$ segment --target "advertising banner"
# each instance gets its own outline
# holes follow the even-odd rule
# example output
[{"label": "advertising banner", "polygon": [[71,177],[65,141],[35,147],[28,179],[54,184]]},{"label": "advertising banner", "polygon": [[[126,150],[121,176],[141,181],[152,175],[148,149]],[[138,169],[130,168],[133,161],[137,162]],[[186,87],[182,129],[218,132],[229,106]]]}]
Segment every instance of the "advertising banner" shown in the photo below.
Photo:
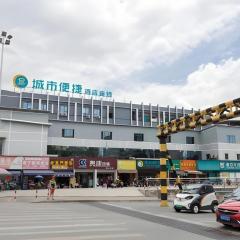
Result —
[{"label": "advertising banner", "polygon": [[117,163],[117,169],[120,170],[136,170],[136,160],[118,160]]},{"label": "advertising banner", "polygon": [[117,161],[116,159],[108,158],[75,158],[74,161],[74,165],[76,169],[97,169],[112,170],[116,170],[117,168]]},{"label": "advertising banner", "polygon": [[227,171],[225,172],[231,171],[229,172],[234,171],[240,171],[240,162],[236,161],[227,161],[221,160],[223,161],[219,161],[219,165],[220,171]]},{"label": "advertising banner", "polygon": [[203,171],[213,171],[230,172],[240,172],[240,162],[236,160],[237,161],[231,160],[233,161],[225,160],[197,160],[198,170]]},{"label": "advertising banner", "polygon": [[197,163],[196,165],[196,160],[181,160],[180,163],[180,170],[189,171],[196,171]]},{"label": "advertising banner", "polygon": [[24,157],[22,166],[23,168],[23,169],[40,170],[49,169],[49,157]]},{"label": "advertising banner", "polygon": [[[179,169],[180,171],[180,160],[172,160],[174,169],[178,171]],[[172,170],[170,164],[168,160],[167,162],[167,168],[168,170]]]},{"label": "advertising banner", "polygon": [[7,169],[16,169],[14,170],[22,169],[22,167],[23,157],[16,157],[4,156],[0,156],[0,168]]},{"label": "advertising banner", "polygon": [[74,158],[50,158],[50,168],[54,170],[73,170],[74,160]]}]

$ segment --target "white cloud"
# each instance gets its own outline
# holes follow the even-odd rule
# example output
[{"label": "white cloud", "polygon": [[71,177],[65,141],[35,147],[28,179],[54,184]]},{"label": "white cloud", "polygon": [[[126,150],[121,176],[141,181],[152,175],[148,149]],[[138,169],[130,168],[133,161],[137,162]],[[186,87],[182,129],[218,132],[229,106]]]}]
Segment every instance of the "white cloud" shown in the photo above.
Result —
[{"label": "white cloud", "polygon": [[[119,92],[114,86],[123,86],[129,83],[129,75],[139,70],[145,69],[156,64],[170,64],[200,44],[219,36],[231,25],[235,18],[239,16],[240,4],[238,0],[201,0],[197,1],[187,0],[176,1],[172,0],[167,1],[153,0],[87,0],[44,0],[40,1],[24,0],[11,0],[0,3],[1,12],[6,14],[1,15],[1,25],[14,36],[11,46],[6,49],[4,68],[4,86],[9,87],[13,74],[21,72],[32,78],[72,82],[80,82],[91,87],[106,87],[110,82],[114,93]],[[137,94],[142,96],[140,98],[147,102],[149,97],[143,98],[141,88]],[[191,102],[184,102],[185,105],[191,105]],[[169,87],[160,86],[161,89]]]},{"label": "white cloud", "polygon": [[117,93],[120,99],[124,99],[127,101],[131,100],[136,103],[144,101],[145,104],[151,103],[158,104],[165,106],[168,104],[179,107],[183,106],[187,108],[193,108],[195,109],[209,107],[240,97],[240,89],[239,85],[240,73],[240,59],[234,60],[231,58],[218,64],[209,63],[201,66],[194,72],[188,76],[186,84],[177,86],[153,84],[149,85],[145,84],[138,86],[134,89],[125,93],[120,91]]}]

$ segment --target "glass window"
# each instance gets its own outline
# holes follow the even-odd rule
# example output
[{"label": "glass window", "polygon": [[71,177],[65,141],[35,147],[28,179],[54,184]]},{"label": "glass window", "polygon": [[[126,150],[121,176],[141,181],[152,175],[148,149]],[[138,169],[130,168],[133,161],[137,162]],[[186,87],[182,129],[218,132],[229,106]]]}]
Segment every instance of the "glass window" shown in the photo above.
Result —
[{"label": "glass window", "polygon": [[136,121],[136,109],[133,109],[132,112],[132,120],[135,121]]},{"label": "glass window", "polygon": [[100,118],[100,108],[97,107],[93,109],[93,116],[96,118]]},{"label": "glass window", "polygon": [[225,153],[225,160],[228,160],[229,158],[229,157],[228,153]]},{"label": "glass window", "polygon": [[235,135],[228,135],[226,136],[227,140],[227,143],[236,143],[236,139]]},{"label": "glass window", "polygon": [[70,138],[74,138],[74,129],[62,129],[62,137]]},{"label": "glass window", "polygon": [[90,118],[91,116],[90,110],[91,112],[90,107],[85,107],[87,106],[83,107],[83,116],[87,118]]},{"label": "glass window", "polygon": [[144,134],[140,133],[134,133],[134,141],[144,141]]},{"label": "glass window", "polygon": [[109,119],[113,119],[114,115],[113,117],[113,108],[111,107],[109,107]]},{"label": "glass window", "polygon": [[171,143],[171,136],[169,134],[166,139],[167,144],[168,143]]},{"label": "glass window", "polygon": [[240,154],[237,154],[237,160],[240,160]]},{"label": "glass window", "polygon": [[108,131],[102,131],[101,134],[101,139],[106,140],[112,140],[112,132]]},{"label": "glass window", "polygon": [[60,105],[59,114],[61,116],[67,116],[68,114],[68,106],[64,104],[65,105]]},{"label": "glass window", "polygon": [[194,144],[194,137],[191,137],[187,136],[186,139],[186,144]]},{"label": "glass window", "polygon": [[47,104],[48,103],[42,102],[41,106],[41,110],[46,111],[47,111]]},{"label": "glass window", "polygon": [[32,107],[32,103],[28,101],[22,101],[22,108],[25,109],[31,109]]}]

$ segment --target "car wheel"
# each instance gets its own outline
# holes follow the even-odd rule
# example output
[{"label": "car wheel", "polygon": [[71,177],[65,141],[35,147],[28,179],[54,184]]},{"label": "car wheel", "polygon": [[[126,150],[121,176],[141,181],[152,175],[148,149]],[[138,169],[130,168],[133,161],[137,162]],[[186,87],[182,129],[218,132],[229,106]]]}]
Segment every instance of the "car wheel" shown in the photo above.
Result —
[{"label": "car wheel", "polygon": [[213,213],[216,213],[218,205],[219,204],[213,203],[212,205],[212,209],[211,209]]},{"label": "car wheel", "polygon": [[198,204],[194,204],[193,206],[192,204],[191,210],[193,213],[198,214],[200,209],[199,210],[199,205]]},{"label": "car wheel", "polygon": [[176,212],[181,212],[181,210],[177,208],[174,208]]}]

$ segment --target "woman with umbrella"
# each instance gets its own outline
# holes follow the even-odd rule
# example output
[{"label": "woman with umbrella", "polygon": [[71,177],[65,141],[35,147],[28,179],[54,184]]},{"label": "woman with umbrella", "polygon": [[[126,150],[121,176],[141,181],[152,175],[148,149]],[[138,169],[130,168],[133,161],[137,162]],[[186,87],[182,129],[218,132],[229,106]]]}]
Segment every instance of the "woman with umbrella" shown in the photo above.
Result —
[{"label": "woman with umbrella", "polygon": [[[10,180],[8,179],[11,175],[12,174],[5,169],[1,168],[0,169],[0,191],[3,190],[7,189],[8,188],[7,185],[7,181],[4,180]],[[6,179],[3,179],[3,182],[1,179],[2,177]]]},{"label": "woman with umbrella", "polygon": [[41,181],[43,180],[43,176],[38,175],[34,177],[35,179],[37,188],[39,189],[45,184]]}]

